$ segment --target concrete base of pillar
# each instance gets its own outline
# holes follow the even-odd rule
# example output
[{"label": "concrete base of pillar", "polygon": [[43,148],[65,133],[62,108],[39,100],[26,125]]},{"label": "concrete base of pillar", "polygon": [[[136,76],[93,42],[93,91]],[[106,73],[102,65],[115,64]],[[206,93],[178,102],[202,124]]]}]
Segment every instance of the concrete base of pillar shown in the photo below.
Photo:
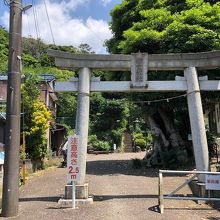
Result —
[{"label": "concrete base of pillar", "polygon": [[[75,202],[76,206],[81,205],[88,205],[93,203],[93,197],[89,197],[88,192],[88,183],[84,183],[86,184],[76,185],[76,200]],[[72,207],[72,185],[69,184],[65,186],[65,193],[64,198],[62,198],[58,201],[58,205],[61,207]]]},{"label": "concrete base of pillar", "polygon": [[[93,204],[93,199],[94,198],[90,197],[86,199],[76,199],[75,204],[76,206],[83,205],[88,205]],[[58,202],[58,205],[61,207],[68,207],[68,208],[72,207],[72,200],[70,199],[65,199],[61,198]]]},{"label": "concrete base of pillar", "polygon": [[[207,193],[208,195],[208,193],[206,189],[205,188],[205,183],[198,182],[197,180],[193,180],[195,181],[191,181],[189,184],[190,187],[194,196],[199,197],[208,197]],[[205,201],[199,200],[196,202],[199,204],[205,203]]]},{"label": "concrete base of pillar", "polygon": [[[86,184],[76,185],[76,199],[87,199],[89,198],[88,189],[88,183],[84,183]],[[65,194],[64,199],[72,199],[72,185],[66,185],[65,188]]]}]

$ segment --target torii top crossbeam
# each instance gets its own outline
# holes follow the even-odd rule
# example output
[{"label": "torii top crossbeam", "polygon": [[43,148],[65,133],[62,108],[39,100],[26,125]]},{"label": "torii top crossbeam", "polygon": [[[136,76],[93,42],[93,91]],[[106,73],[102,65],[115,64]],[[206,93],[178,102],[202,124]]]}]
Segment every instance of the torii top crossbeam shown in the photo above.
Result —
[{"label": "torii top crossbeam", "polygon": [[[130,71],[132,64],[132,55],[124,55],[118,54],[108,55],[86,54],[71,54],[71,53],[54,50],[48,49],[48,55],[54,57],[55,57],[56,66],[61,68],[70,69],[72,70],[81,68],[86,67],[93,69],[103,70],[120,71]],[[213,52],[191,53],[186,53],[164,54],[148,54],[148,60],[147,64],[148,66],[148,70],[183,70],[188,67],[195,67],[198,69],[215,69],[220,67],[220,51],[211,51]]]},{"label": "torii top crossbeam", "polygon": [[[187,87],[186,80],[164,81],[148,81],[147,74],[148,70],[183,70],[188,67],[195,67],[198,69],[215,69],[220,67],[220,51],[198,53],[166,54],[143,54],[121,55],[117,54],[113,55],[80,54],[73,54],[65,52],[53,50],[48,50],[48,55],[55,57],[56,66],[61,68],[73,70],[86,67],[95,70],[127,71],[131,71],[131,81],[103,81],[91,80],[91,91],[104,92],[136,92],[134,91],[143,92],[168,91],[186,91]],[[68,82],[56,82],[56,92],[78,91],[78,84],[77,80],[71,80]],[[220,90],[220,81],[204,79],[200,81],[200,89],[204,91],[212,91]]]}]

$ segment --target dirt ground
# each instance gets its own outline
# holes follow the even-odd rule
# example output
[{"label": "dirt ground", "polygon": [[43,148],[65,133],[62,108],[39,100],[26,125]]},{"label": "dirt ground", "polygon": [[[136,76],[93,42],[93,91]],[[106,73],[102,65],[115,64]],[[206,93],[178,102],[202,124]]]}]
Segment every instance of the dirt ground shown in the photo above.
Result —
[{"label": "dirt ground", "polygon": [[[88,155],[87,160],[87,180],[89,184],[89,192],[94,198],[94,203],[90,205],[79,206],[77,209],[63,208],[59,207],[57,201],[64,195],[64,187],[66,183],[66,168],[55,168],[34,176],[29,179],[26,185],[21,188],[19,207],[19,216],[9,219],[30,220],[58,219],[97,220],[140,220],[144,219],[173,220],[179,219],[182,220],[220,220],[220,212],[205,204],[199,205],[193,201],[185,201],[165,200],[165,214],[158,213],[158,170],[154,169],[136,169],[132,168],[131,158],[143,158],[144,152],[139,153],[129,153]],[[182,184],[186,177],[180,176],[176,177],[167,175],[164,179],[164,193],[168,193]],[[189,187],[187,187],[178,193],[185,194],[190,193]]]}]

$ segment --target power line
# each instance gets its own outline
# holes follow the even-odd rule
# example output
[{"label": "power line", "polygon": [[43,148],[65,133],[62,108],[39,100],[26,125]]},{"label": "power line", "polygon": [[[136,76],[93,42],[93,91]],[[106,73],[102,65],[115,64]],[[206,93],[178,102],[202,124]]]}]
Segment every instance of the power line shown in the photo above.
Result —
[{"label": "power line", "polygon": [[37,13],[35,0],[32,0],[33,10],[34,20],[36,33],[37,39],[40,39],[40,33],[39,29],[38,18]]},{"label": "power line", "polygon": [[[26,14],[27,18],[28,32],[29,38],[31,36],[31,32],[29,19],[29,15],[30,14],[26,13],[26,11],[23,12]],[[24,3],[24,5],[27,5],[27,1],[25,0]]]},{"label": "power line", "polygon": [[10,4],[9,0],[4,0],[4,4],[7,6],[11,5]]},{"label": "power line", "polygon": [[53,42],[54,46],[55,44],[55,42],[53,33],[50,20],[47,8],[46,2],[47,1],[43,0],[46,13],[48,21],[51,34]]}]

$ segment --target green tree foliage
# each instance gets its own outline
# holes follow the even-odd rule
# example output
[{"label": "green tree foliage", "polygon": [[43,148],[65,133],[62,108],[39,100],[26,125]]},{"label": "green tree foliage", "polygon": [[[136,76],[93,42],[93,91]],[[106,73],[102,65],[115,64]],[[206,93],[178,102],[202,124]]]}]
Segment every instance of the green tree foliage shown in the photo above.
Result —
[{"label": "green tree foliage", "polygon": [[7,71],[8,49],[8,41],[9,39],[8,34],[6,30],[4,28],[0,27],[0,72],[5,72]]},{"label": "green tree foliage", "polygon": [[39,100],[40,92],[38,86],[40,81],[35,75],[29,74],[31,75],[26,76],[24,83],[22,85],[22,107],[23,113],[22,128],[22,132],[24,132],[26,136],[26,152],[29,158],[33,160],[38,160],[43,161],[43,160],[47,154],[47,143],[46,132],[49,127],[49,122],[52,118],[51,112],[47,109],[44,103]]},{"label": "green tree foliage", "polygon": [[57,121],[62,124],[66,124],[68,126],[73,129],[75,128],[75,124],[76,112],[77,104],[76,95],[73,93],[60,93],[58,94],[58,98],[57,107],[58,105],[57,114]]},{"label": "green tree foliage", "polygon": [[[199,52],[203,51],[216,50],[220,48],[220,41],[219,37],[220,31],[220,24],[219,20],[220,16],[220,6],[219,1],[197,0],[199,1],[189,0],[155,0],[147,1],[141,0],[133,1],[123,0],[121,4],[116,6],[111,12],[112,19],[110,25],[114,36],[108,41],[106,43],[108,50],[112,53],[132,53],[136,52],[161,53],[192,52]],[[161,74],[158,72],[149,72],[149,80],[174,80],[175,75],[181,75],[182,73],[171,72]],[[172,93],[167,94],[155,93],[145,95],[139,94],[135,95],[135,100],[152,100],[171,97],[177,95]],[[203,93],[204,101],[209,102],[212,97],[219,98],[218,93]],[[208,72],[206,71],[199,74],[209,74],[209,79],[219,79],[218,75],[216,71]],[[172,105],[171,101],[170,103],[155,103],[152,110],[148,105],[149,112],[153,112],[162,105]],[[180,104],[179,108],[182,108],[182,103],[178,101],[173,101],[173,108],[175,108],[175,112],[178,111],[178,104]]]},{"label": "green tree foliage", "polygon": [[[110,27],[114,36],[110,40],[106,41],[109,53],[122,53],[127,54],[141,52],[157,54],[158,53],[173,53],[200,52],[220,49],[220,6],[219,1],[203,0],[148,0],[150,1],[141,0],[131,1],[127,0],[123,0],[121,4],[117,5],[111,12],[112,19],[110,23]],[[141,117],[145,114],[153,116],[155,121],[160,127],[166,138],[168,133],[160,116],[156,110],[163,108],[169,113],[170,123],[174,123],[174,127],[178,127],[185,137],[189,131],[189,123],[186,99],[181,99],[173,100],[168,103],[164,102],[160,102],[149,105],[143,103],[139,105],[142,110]],[[134,95],[131,99],[136,101],[151,100],[166,98],[178,95],[173,93],[160,94],[156,93],[140,94]],[[163,72],[163,75],[158,72],[149,72],[149,80],[174,80],[175,75],[184,74],[179,72]],[[203,100],[207,103],[219,96],[217,93],[203,93]],[[215,71],[198,72],[202,75],[208,74],[211,79],[219,79]],[[177,151],[171,147],[169,151],[175,153],[177,158],[179,158]]]},{"label": "green tree foliage", "polygon": [[51,113],[46,107],[44,103],[38,100],[34,100],[30,109],[31,118],[29,128],[29,132],[26,132],[27,136],[27,152],[31,159],[36,160],[40,160],[42,161],[46,156],[48,152],[47,151],[47,143],[46,132],[48,128],[49,130],[49,122],[51,119]]},{"label": "green tree foliage", "polygon": [[129,114],[129,109],[126,100],[110,99],[105,98],[99,93],[93,93],[91,99],[90,129],[90,133],[91,135],[95,134],[97,136],[98,140],[105,141],[107,141],[112,147],[114,143],[115,144],[119,147],[121,146],[122,142],[122,138],[123,134],[127,127],[128,120]]},{"label": "green tree foliage", "polygon": [[79,53],[84,53],[82,54],[86,53],[90,53],[88,54],[94,53],[96,52],[92,51],[92,48],[87,44],[80,44],[78,49]]},{"label": "green tree foliage", "polygon": [[106,43],[110,52],[114,53],[119,52],[124,53],[139,52],[159,53],[178,52],[197,52],[211,50],[220,48],[219,34],[219,30],[220,5],[218,1],[210,1],[198,0],[200,1],[186,0],[177,1],[175,0],[155,0],[145,4],[140,0],[132,4],[133,1],[124,0],[121,4],[114,8],[111,13],[112,17],[112,20],[110,24],[113,32],[113,38]]},{"label": "green tree foliage", "polygon": [[37,39],[31,38],[32,37],[26,38],[24,36],[23,41],[23,53],[28,54],[33,57],[35,58],[39,58],[42,54],[46,53],[46,49],[48,48],[48,44],[47,46],[41,39]]}]

